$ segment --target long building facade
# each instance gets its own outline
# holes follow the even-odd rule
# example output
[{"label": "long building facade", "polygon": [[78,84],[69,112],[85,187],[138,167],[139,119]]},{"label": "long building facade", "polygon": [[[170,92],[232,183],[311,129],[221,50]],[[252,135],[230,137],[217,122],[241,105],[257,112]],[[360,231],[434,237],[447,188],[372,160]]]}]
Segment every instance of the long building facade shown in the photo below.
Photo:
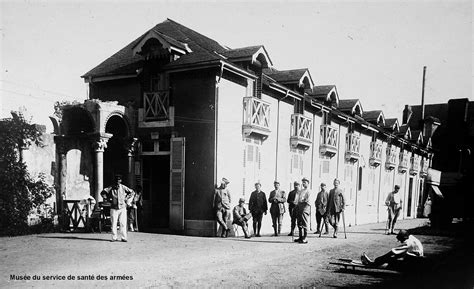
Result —
[{"label": "long building facade", "polygon": [[[247,202],[256,182],[260,182],[267,197],[273,188],[273,181],[278,180],[287,193],[293,189],[292,184],[304,177],[309,178],[313,204],[321,182],[325,182],[330,189],[335,178],[340,179],[346,200],[345,221],[347,226],[386,221],[385,197],[397,183],[401,187],[403,218],[415,218],[423,201],[423,183],[431,161],[430,136],[398,123],[397,119],[386,119],[382,111],[364,111],[360,100],[340,98],[335,85],[320,85],[312,78],[308,69],[276,70],[264,45],[231,49],[169,19],[151,29],[81,77],[89,84],[90,98],[82,104],[64,105],[62,117],[54,120],[56,129],[58,202],[62,204],[88,194],[101,201],[99,192],[111,182],[115,173],[127,176],[125,184],[133,188],[143,186],[144,205],[143,228],[149,231],[164,229],[189,235],[214,236],[217,231],[212,202],[215,187],[223,177],[229,179],[233,207],[242,196]],[[270,215],[264,218],[262,232],[272,232]],[[290,228],[289,217],[286,213],[283,226]],[[315,230],[314,209],[311,218]]]}]

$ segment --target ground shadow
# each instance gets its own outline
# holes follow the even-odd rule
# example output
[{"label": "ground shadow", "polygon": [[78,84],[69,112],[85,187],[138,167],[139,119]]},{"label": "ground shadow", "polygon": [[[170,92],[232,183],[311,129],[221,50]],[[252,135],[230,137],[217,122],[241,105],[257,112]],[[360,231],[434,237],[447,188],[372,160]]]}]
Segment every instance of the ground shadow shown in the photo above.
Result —
[{"label": "ground shadow", "polygon": [[71,236],[38,236],[38,238],[55,239],[61,239],[76,240],[80,240],[97,241],[103,241],[110,242],[110,239],[89,238],[86,238]]}]

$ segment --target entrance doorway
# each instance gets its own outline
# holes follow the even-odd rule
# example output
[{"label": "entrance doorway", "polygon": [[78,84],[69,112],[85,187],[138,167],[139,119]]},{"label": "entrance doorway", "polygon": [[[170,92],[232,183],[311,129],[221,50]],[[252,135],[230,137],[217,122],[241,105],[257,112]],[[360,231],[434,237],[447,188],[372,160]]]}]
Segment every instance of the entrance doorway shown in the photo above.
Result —
[{"label": "entrance doorway", "polygon": [[127,125],[122,117],[115,115],[109,118],[106,125],[105,131],[113,135],[107,142],[107,147],[104,152],[104,164],[103,179],[105,187],[109,186],[113,183],[114,177],[117,174],[122,175],[124,185],[128,186],[134,189],[132,184],[127,184],[128,166],[128,160],[125,142],[126,137],[128,136]]},{"label": "entrance doorway", "polygon": [[143,169],[142,174],[143,200],[143,213],[145,230],[150,231],[155,231],[158,229],[169,228],[169,212],[170,201],[169,197],[170,187],[170,155],[152,155],[150,156],[142,156],[142,165]]},{"label": "entrance doorway", "polygon": [[409,188],[407,202],[407,217],[411,217],[412,209],[412,202],[413,186],[414,184],[413,179],[411,176],[409,179]]}]

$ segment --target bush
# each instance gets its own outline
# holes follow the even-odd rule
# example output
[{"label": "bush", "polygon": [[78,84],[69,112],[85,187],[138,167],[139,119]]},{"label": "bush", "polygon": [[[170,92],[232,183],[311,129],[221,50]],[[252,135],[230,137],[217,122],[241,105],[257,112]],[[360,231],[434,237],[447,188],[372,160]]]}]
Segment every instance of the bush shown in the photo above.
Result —
[{"label": "bush", "polygon": [[0,235],[15,235],[29,233],[28,220],[28,216],[32,210],[40,208],[44,203],[46,199],[52,195],[51,190],[45,181],[44,175],[40,175],[37,180],[32,179],[28,172],[25,164],[19,157],[19,150],[32,144],[41,145],[41,132],[33,125],[26,121],[21,113],[12,113],[13,118],[4,119],[0,120]]}]

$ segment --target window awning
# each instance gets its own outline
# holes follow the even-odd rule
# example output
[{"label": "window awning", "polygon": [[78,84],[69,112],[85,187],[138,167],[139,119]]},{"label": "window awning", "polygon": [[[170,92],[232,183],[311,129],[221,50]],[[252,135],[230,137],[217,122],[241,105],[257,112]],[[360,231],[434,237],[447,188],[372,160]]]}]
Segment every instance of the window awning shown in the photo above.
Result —
[{"label": "window awning", "polygon": [[431,187],[433,191],[438,197],[443,198],[444,198],[444,197],[440,190],[438,186],[434,185],[431,185]]}]

